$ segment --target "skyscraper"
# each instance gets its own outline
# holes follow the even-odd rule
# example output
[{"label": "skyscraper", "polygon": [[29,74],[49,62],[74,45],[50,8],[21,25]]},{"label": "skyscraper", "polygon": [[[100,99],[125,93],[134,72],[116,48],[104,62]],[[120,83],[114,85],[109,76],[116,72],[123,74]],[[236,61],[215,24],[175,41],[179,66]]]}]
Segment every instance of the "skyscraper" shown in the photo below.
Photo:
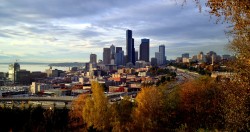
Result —
[{"label": "skyscraper", "polygon": [[159,52],[157,52],[155,53],[155,57],[157,60],[157,64],[160,65],[166,64],[165,48],[165,45],[160,45],[159,48]]},{"label": "skyscraper", "polygon": [[92,54],[91,52],[90,57],[90,63],[95,64],[97,63],[97,55],[96,54]]},{"label": "skyscraper", "polygon": [[139,48],[140,52],[140,60],[147,61],[145,62],[149,62],[149,48],[150,40],[148,39],[141,39],[140,50]]},{"label": "skyscraper", "polygon": [[155,57],[157,61],[157,65],[162,65],[163,64],[163,60],[162,55],[160,52],[155,52]]},{"label": "skyscraper", "polygon": [[134,42],[134,38],[132,38],[132,62],[135,66],[135,53]]},{"label": "skyscraper", "polygon": [[118,66],[123,65],[124,61],[124,51],[120,50],[122,51],[119,51],[119,53],[116,53],[115,56],[115,64]]},{"label": "skyscraper", "polygon": [[110,64],[115,64],[115,46],[112,44],[110,47],[110,60],[111,60]]},{"label": "skyscraper", "polygon": [[112,59],[114,59],[115,51],[115,46],[113,44],[110,46],[111,58]]},{"label": "skyscraper", "polygon": [[138,61],[138,51],[135,51],[135,62]]},{"label": "skyscraper", "polygon": [[106,64],[110,64],[111,60],[110,58],[111,56],[111,52],[110,48],[103,48],[103,63]]},{"label": "skyscraper", "polygon": [[116,47],[115,60],[115,64],[119,66],[120,65],[124,65],[124,50],[123,52],[122,47]]},{"label": "skyscraper", "polygon": [[122,51],[122,47],[116,47],[116,53],[120,53],[118,52]]},{"label": "skyscraper", "polygon": [[9,67],[9,73],[8,71],[9,75],[9,79],[14,83],[16,83],[17,77],[17,71],[20,71],[20,65],[17,63],[13,63],[15,64],[10,64]]},{"label": "skyscraper", "polygon": [[126,59],[128,64],[130,62],[134,64],[135,64],[135,59],[134,54],[135,56],[134,50],[135,52],[134,47],[134,39],[132,37],[132,30],[127,30],[126,33],[126,51],[127,59]]},{"label": "skyscraper", "polygon": [[159,51],[162,55],[163,60],[162,61],[163,63],[161,64],[166,64],[166,60],[165,51],[165,45],[160,45],[159,47]]}]

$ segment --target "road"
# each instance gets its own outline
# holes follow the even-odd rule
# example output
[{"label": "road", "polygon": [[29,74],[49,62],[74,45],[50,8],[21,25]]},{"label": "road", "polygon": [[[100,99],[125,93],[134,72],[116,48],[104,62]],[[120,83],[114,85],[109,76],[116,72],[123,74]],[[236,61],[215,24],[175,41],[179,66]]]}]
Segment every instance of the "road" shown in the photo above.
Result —
[{"label": "road", "polygon": [[172,66],[173,67],[169,67],[170,69],[175,70],[177,76],[176,77],[176,82],[171,83],[169,86],[169,90],[167,90],[167,93],[171,93],[174,89],[175,87],[184,83],[190,80],[193,80],[201,76],[202,75],[198,75],[200,74],[194,72],[190,72],[190,71],[177,68]]}]

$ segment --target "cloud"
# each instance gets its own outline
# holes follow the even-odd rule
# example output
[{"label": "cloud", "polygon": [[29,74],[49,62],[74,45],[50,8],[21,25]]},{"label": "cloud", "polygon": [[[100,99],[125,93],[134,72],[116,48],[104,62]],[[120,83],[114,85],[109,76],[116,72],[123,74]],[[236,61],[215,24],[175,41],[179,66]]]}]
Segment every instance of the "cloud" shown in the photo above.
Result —
[{"label": "cloud", "polygon": [[[135,40],[135,46],[137,51],[142,37],[151,39],[151,57],[153,57],[160,44],[165,44],[168,51],[166,55],[175,56],[179,56],[181,51],[195,52],[198,50],[207,49],[212,45],[219,45],[221,52],[225,52],[221,48],[228,42],[224,34],[225,25],[218,24],[216,25],[214,20],[210,18],[207,12],[199,13],[198,8],[193,4],[188,4],[184,6],[179,5],[174,1],[154,0],[156,1],[146,0],[97,0],[93,1],[85,0],[24,0],[20,1],[16,0],[3,0],[0,4],[0,43],[1,49],[10,55],[17,55],[29,60],[47,60],[55,60],[61,57],[73,60],[82,60],[79,58],[89,58],[89,52],[96,52],[102,59],[102,48],[108,47],[112,44],[122,47],[125,52],[125,39],[126,29],[132,29]],[[175,50],[176,48],[183,49],[182,51]]]}]

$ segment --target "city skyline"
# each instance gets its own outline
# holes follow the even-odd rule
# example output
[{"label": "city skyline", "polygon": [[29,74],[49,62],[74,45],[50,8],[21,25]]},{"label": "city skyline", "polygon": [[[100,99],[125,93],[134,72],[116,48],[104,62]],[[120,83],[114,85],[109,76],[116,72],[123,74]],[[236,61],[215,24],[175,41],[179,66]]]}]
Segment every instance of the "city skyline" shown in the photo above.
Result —
[{"label": "city skyline", "polygon": [[192,2],[182,6],[180,1],[177,5],[175,1],[162,1],[158,0],[154,1],[115,1],[111,0],[107,1],[80,1],[74,2],[70,1],[48,1],[44,0],[33,2],[32,0],[14,1],[6,1],[0,2],[0,58],[1,62],[14,62],[17,58],[24,62],[88,62],[90,53],[97,54],[97,59],[102,59],[103,48],[108,47],[113,44],[126,50],[126,36],[125,31],[130,28],[133,32],[133,36],[135,43],[135,50],[139,49],[140,42],[142,38],[150,38],[150,58],[154,57],[154,53],[158,51],[158,46],[164,44],[166,48],[166,53],[167,59],[174,59],[183,53],[187,52],[191,54],[195,54],[200,51],[208,52],[213,50],[219,54],[228,54],[225,49],[225,45],[228,41],[224,33],[225,26],[219,23],[215,24],[216,20],[210,17],[206,11],[199,13],[199,9]]}]

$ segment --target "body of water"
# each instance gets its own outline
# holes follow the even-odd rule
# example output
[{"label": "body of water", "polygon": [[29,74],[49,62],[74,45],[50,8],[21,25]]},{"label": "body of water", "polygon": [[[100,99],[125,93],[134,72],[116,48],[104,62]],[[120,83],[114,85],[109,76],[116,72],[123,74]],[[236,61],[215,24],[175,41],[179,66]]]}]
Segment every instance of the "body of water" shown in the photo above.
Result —
[{"label": "body of water", "polygon": [[[24,70],[22,69],[24,69],[28,71],[35,72],[33,71],[38,71],[45,72],[45,70],[50,68],[48,65],[50,64],[22,64],[18,63],[20,64],[20,69]],[[0,72],[8,72],[8,70],[9,64],[0,64]],[[64,71],[69,69],[69,67],[52,67],[52,69],[64,70]]]}]

